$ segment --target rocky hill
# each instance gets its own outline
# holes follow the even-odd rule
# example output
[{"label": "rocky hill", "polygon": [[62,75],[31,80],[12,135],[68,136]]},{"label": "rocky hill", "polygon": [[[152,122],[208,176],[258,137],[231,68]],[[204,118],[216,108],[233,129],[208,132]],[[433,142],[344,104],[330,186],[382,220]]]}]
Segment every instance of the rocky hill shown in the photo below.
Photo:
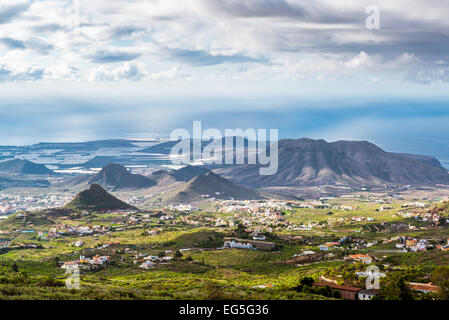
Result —
[{"label": "rocky hill", "polygon": [[262,199],[262,197],[253,190],[237,185],[218,175],[212,172],[208,172],[204,174],[198,175],[176,190],[172,194],[166,201],[169,203],[188,203],[198,201],[209,198],[224,199],[249,200]]},{"label": "rocky hill", "polygon": [[64,208],[75,210],[85,210],[94,211],[109,210],[132,209],[136,208],[118,199],[109,193],[98,184],[92,184],[88,189],[81,192],[69,203]]}]

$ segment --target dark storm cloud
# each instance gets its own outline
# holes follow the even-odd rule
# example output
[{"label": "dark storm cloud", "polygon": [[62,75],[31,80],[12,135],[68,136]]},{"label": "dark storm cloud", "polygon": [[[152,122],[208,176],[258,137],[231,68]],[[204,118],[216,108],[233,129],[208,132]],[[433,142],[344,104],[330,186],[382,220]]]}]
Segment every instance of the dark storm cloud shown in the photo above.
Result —
[{"label": "dark storm cloud", "polygon": [[[425,30],[390,30],[382,29],[373,32],[362,29],[358,30],[348,30],[328,29],[324,31],[320,30],[308,30],[307,33],[298,31],[297,29],[284,29],[282,35],[278,36],[278,32],[267,33],[263,35],[266,42],[270,47],[279,51],[293,51],[308,52],[353,54],[364,51],[370,54],[380,54],[387,58],[393,58],[405,53],[409,53],[421,58],[432,62],[449,56],[449,35],[439,31]],[[343,41],[336,40],[342,32],[348,33],[347,38]],[[355,36],[364,35],[366,40],[362,41]],[[380,40],[375,39],[379,36]],[[369,36],[373,36],[371,40]]]},{"label": "dark storm cloud", "polygon": [[208,52],[204,50],[190,50],[176,49],[168,50],[170,56],[173,58],[192,65],[197,66],[201,66],[216,65],[226,63],[260,63],[265,64],[270,63],[268,59],[264,57],[260,58],[255,58],[244,55],[239,54],[231,55],[213,55]]},{"label": "dark storm cloud", "polygon": [[[223,12],[232,17],[267,17],[276,18],[278,23],[270,24],[270,28],[264,28],[262,24],[254,31],[255,35],[271,49],[277,51],[291,51],[353,54],[364,51],[370,54],[380,54],[388,58],[395,57],[405,53],[410,53],[425,61],[433,62],[437,59],[449,59],[449,29],[445,19],[436,18],[430,19],[422,9],[434,8],[432,15],[438,16],[439,12],[449,11],[449,2],[435,0],[420,4],[414,3],[409,5],[416,13],[404,6],[402,12],[399,6],[393,10],[379,2],[380,16],[380,30],[367,30],[365,21],[369,14],[365,11],[367,6],[373,4],[368,1],[360,1],[358,6],[333,6],[320,2],[305,1],[267,0],[258,1],[254,0],[245,1],[223,0],[204,0],[209,7],[216,12]],[[322,25],[315,28],[309,24],[306,28],[300,25],[291,24],[283,25],[282,22],[294,21]]]}]

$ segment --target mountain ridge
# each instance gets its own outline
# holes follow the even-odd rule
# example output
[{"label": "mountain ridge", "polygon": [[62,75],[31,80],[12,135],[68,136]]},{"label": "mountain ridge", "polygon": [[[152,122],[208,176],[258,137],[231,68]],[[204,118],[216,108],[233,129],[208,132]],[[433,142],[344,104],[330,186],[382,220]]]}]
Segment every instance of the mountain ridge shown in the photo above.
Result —
[{"label": "mountain ridge", "polygon": [[316,140],[304,138],[300,139],[284,139],[279,141],[278,149],[279,153],[278,172],[271,176],[259,176],[259,165],[230,165],[215,169],[214,171],[233,182],[254,187],[281,186],[314,186],[328,184],[352,186],[396,184],[411,185],[428,185],[438,183],[449,183],[449,175],[437,159],[431,157],[387,152],[375,145],[367,141],[343,141],[327,142],[322,139]]}]

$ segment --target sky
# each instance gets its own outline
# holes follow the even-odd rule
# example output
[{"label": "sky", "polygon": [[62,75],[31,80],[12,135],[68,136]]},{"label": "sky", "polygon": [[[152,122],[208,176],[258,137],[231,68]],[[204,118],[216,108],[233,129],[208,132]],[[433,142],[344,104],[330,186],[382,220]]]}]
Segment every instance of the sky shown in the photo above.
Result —
[{"label": "sky", "polygon": [[[449,2],[442,0],[314,0],[111,0],[0,0],[0,145],[35,143],[41,141],[78,141],[109,138],[144,138],[152,136],[167,136],[175,127],[191,128],[192,120],[202,120],[204,127],[225,128],[278,128],[281,138],[311,137],[332,140],[369,140],[393,151],[449,155],[449,96]],[[367,24],[373,16],[372,6],[378,9],[379,26],[374,29]]]}]

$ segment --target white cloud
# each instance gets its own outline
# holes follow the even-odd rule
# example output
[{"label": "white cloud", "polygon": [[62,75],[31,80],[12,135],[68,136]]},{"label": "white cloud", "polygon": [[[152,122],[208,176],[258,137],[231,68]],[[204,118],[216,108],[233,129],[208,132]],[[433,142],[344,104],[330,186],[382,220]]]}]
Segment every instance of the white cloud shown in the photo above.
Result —
[{"label": "white cloud", "polygon": [[159,72],[152,74],[151,74],[147,77],[152,80],[167,80],[172,81],[181,79],[188,80],[191,78],[191,77],[182,71],[179,67],[175,66],[167,70],[163,70]]},{"label": "white cloud", "polygon": [[46,70],[39,66],[34,65],[18,64],[0,63],[0,82],[9,81],[30,81],[39,80],[44,78],[46,74]]},{"label": "white cloud", "polygon": [[139,80],[146,77],[145,65],[133,62],[125,62],[124,64],[116,68],[112,68],[108,66],[101,66],[91,71],[89,78],[89,81],[109,81],[130,80],[134,81]]},{"label": "white cloud", "polygon": [[414,54],[405,53],[393,59],[389,60],[386,59],[380,55],[370,55],[363,51],[361,51],[358,55],[349,60],[344,65],[350,69],[358,69],[381,70],[391,71],[394,70],[399,70],[403,68],[411,65],[415,60]]},{"label": "white cloud", "polygon": [[50,75],[50,78],[55,79],[62,79],[68,81],[72,81],[76,80],[80,78],[79,71],[80,69],[77,67],[66,63],[63,63],[52,66],[49,71]]},{"label": "white cloud", "polygon": [[89,77],[89,81],[93,82],[98,81],[121,81],[126,80],[126,81],[149,80],[164,80],[173,81],[182,79],[187,80],[191,78],[178,67],[174,66],[168,69],[153,73],[149,73],[145,64],[134,62],[126,62],[123,64],[114,68],[107,66],[101,66],[92,70]]}]

